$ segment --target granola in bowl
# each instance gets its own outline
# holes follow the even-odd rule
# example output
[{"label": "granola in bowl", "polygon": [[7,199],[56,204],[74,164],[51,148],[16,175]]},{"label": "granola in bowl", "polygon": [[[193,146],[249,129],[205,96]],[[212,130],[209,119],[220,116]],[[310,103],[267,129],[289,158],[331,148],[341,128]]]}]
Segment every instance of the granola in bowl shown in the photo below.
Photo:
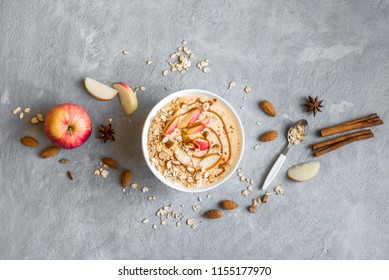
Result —
[{"label": "granola in bowl", "polygon": [[163,105],[150,120],[147,136],[147,147],[150,163],[164,178],[175,185],[183,186],[190,189],[204,187],[216,184],[231,174],[238,163],[242,154],[243,134],[240,123],[232,109],[227,107],[224,100],[214,95],[197,94],[180,96]]}]

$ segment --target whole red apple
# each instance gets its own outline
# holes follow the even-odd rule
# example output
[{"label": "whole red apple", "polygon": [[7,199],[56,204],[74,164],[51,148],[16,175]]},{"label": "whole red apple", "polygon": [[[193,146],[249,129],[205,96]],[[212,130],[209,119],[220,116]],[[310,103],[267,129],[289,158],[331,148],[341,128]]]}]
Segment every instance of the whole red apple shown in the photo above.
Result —
[{"label": "whole red apple", "polygon": [[52,108],[46,115],[44,122],[45,132],[51,142],[60,147],[68,149],[76,148],[86,142],[91,134],[92,126],[91,120],[88,114],[81,106],[74,104],[62,104]]}]

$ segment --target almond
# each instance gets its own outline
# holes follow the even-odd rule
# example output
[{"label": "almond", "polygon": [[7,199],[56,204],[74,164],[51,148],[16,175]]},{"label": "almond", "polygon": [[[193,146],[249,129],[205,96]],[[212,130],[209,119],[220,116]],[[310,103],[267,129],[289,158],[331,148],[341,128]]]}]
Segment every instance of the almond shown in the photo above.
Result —
[{"label": "almond", "polygon": [[59,153],[60,149],[61,148],[54,146],[50,146],[52,147],[49,147],[43,150],[40,155],[43,158],[50,158],[54,156]]},{"label": "almond", "polygon": [[38,142],[36,139],[28,136],[21,138],[21,140],[20,140],[22,144],[28,147],[37,147],[39,143]]},{"label": "almond", "polygon": [[115,160],[111,158],[106,157],[101,160],[103,164],[108,165],[106,166],[116,169],[120,168],[119,167],[119,163]]},{"label": "almond", "polygon": [[264,112],[269,115],[273,117],[276,116],[276,112],[274,107],[269,101],[265,100],[261,102],[260,105]]},{"label": "almond", "polygon": [[222,213],[221,211],[216,209],[211,209],[213,210],[210,210],[205,214],[207,218],[211,219],[215,219],[220,218],[222,217]]},{"label": "almond", "polygon": [[132,174],[131,170],[125,170],[122,175],[122,178],[121,183],[123,188],[127,187],[131,181],[132,177]]},{"label": "almond", "polygon": [[237,208],[238,206],[239,205],[235,202],[230,200],[225,200],[220,203],[220,207],[225,210],[232,210]]},{"label": "almond", "polygon": [[270,131],[266,132],[260,136],[259,140],[265,142],[272,141],[278,137],[278,132],[273,130],[274,131]]}]

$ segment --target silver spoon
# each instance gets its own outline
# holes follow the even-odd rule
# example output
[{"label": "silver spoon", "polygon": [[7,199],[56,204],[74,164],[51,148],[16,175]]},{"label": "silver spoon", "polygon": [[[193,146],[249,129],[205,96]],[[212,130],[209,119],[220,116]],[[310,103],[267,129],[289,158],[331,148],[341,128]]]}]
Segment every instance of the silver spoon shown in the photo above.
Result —
[{"label": "silver spoon", "polygon": [[[267,176],[262,188],[264,190],[268,187],[273,180],[274,179],[281,168],[286,158],[286,156],[291,146],[296,145],[303,141],[307,134],[308,130],[308,123],[305,119],[301,119],[292,125],[288,131],[287,137],[288,141],[288,145],[287,146],[280,155]],[[301,140],[297,139],[293,136],[292,135],[292,131],[297,129],[300,128],[300,132],[302,127],[304,136]]]}]

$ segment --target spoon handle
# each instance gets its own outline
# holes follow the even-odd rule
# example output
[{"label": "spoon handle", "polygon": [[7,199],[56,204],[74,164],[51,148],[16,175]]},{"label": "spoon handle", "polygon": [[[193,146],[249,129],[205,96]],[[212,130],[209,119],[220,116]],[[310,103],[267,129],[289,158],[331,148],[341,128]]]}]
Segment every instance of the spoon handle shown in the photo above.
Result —
[{"label": "spoon handle", "polygon": [[274,164],[269,173],[267,176],[262,188],[264,190],[268,187],[273,180],[274,179],[281,168],[286,158],[286,155],[282,154],[281,153],[277,160]]}]

